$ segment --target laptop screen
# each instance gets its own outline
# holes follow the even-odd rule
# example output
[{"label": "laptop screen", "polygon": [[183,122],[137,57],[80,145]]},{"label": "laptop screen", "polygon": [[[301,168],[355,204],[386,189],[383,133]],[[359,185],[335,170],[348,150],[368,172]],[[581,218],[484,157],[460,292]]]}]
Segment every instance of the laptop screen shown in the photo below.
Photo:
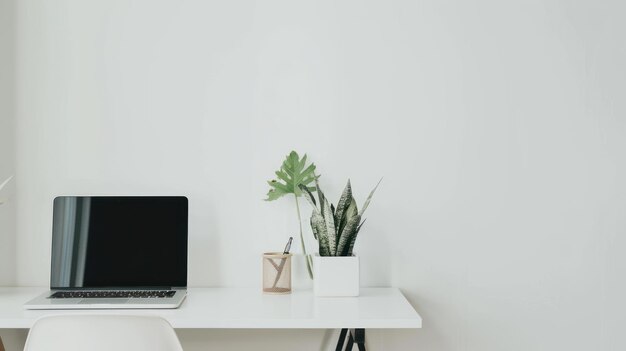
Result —
[{"label": "laptop screen", "polygon": [[186,197],[85,197],[66,196],[55,198],[53,209],[52,260],[51,271],[51,289],[75,288],[147,288],[186,287],[187,281],[188,201]]}]

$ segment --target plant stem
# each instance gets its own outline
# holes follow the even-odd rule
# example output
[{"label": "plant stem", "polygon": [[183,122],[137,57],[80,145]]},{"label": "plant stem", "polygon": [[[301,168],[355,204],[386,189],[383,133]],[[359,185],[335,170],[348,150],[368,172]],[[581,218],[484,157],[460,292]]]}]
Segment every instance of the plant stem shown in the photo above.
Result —
[{"label": "plant stem", "polygon": [[303,254],[305,258],[307,265],[308,272],[311,279],[313,279],[313,276],[311,260],[309,256],[306,251],[303,233],[302,223],[300,209],[299,205],[298,196],[294,194],[295,199],[299,226],[301,243]]}]

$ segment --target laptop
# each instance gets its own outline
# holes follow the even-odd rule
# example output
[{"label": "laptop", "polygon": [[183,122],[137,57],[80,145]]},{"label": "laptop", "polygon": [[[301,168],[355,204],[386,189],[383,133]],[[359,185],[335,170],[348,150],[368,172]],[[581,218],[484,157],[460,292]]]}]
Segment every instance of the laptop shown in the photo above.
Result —
[{"label": "laptop", "polygon": [[25,309],[137,309],[176,308],[180,306],[187,292],[188,216],[188,198],[180,196],[63,196],[54,198],[50,290],[25,304]]}]

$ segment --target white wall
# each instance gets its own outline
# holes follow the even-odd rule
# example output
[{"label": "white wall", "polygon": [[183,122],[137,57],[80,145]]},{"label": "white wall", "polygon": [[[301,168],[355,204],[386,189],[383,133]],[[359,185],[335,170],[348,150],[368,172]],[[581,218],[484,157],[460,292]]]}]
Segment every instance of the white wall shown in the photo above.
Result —
[{"label": "white wall", "polygon": [[[0,0],[0,183],[15,172],[15,61],[15,2],[11,0]],[[0,286],[9,285],[15,285],[15,263],[16,259],[15,252],[16,245],[15,220],[16,211],[15,180],[13,180],[0,191],[0,199],[6,200],[4,204],[0,205]],[[2,337],[4,346],[9,350],[19,348],[23,339],[17,331],[0,330],[0,337]]]},{"label": "white wall", "polygon": [[[15,9],[13,0],[0,0],[0,184],[15,172],[15,120],[14,115],[15,97]],[[0,199],[6,202],[0,206],[0,285],[13,285],[15,277],[15,245],[16,240],[15,229],[15,181],[11,181],[0,192]]]},{"label": "white wall", "polygon": [[[17,7],[17,241],[17,283],[27,285],[48,284],[51,197],[61,194],[186,194],[190,197],[191,285],[259,286],[259,253],[280,247],[287,236],[296,232],[293,202],[264,203],[265,182],[291,148],[307,153],[317,163],[329,195],[336,197],[349,176],[361,201],[380,176],[386,177],[368,213],[368,222],[356,247],[362,257],[363,285],[398,285],[426,320],[421,331],[371,332],[368,339],[372,350],[623,350],[626,340],[620,328],[625,322],[626,240],[625,134],[626,88],[624,3],[619,1],[439,1],[148,1],[22,0]],[[219,348],[292,347],[303,337],[302,350],[323,350],[323,332],[231,332],[224,336],[216,332],[182,332],[183,341],[192,351],[210,344]]]}]

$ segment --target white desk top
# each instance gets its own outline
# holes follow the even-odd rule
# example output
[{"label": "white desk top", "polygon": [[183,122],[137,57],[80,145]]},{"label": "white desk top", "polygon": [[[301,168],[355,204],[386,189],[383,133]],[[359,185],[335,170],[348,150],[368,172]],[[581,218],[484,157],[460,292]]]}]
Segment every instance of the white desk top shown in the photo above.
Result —
[{"label": "white desk top", "polygon": [[310,290],[296,291],[289,295],[263,295],[260,289],[242,288],[190,288],[186,299],[178,310],[116,310],[46,311],[24,310],[22,305],[47,289],[41,288],[0,288],[0,328],[30,328],[35,320],[42,316],[56,314],[123,314],[158,315],[168,320],[174,328],[225,328],[312,329],[366,328],[381,329],[421,328],[422,319],[397,288],[361,288],[361,296],[354,298],[315,298]]}]

